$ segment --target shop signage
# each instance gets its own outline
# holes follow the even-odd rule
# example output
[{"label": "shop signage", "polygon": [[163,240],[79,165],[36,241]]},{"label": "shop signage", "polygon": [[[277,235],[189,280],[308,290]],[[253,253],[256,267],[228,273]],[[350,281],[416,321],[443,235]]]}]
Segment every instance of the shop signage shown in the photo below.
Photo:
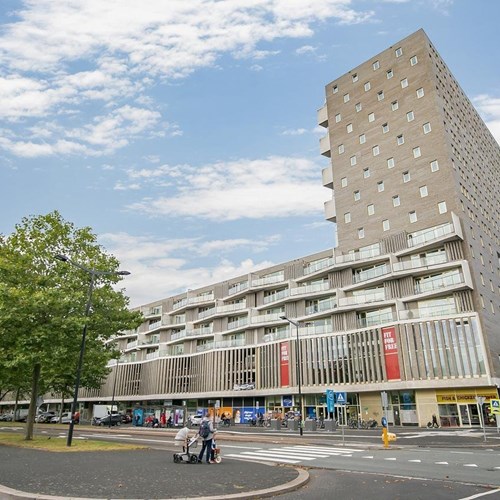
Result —
[{"label": "shop signage", "polygon": [[280,367],[281,383],[281,387],[288,387],[290,382],[289,379],[289,342],[282,342],[280,345]]},{"label": "shop signage", "polygon": [[335,394],[333,390],[329,389],[327,390],[326,390],[327,410],[329,412],[334,412],[335,410]]},{"label": "shop signage", "polygon": [[399,380],[401,379],[399,363],[396,333],[395,327],[386,327],[382,329],[382,337],[387,377],[388,380]]}]

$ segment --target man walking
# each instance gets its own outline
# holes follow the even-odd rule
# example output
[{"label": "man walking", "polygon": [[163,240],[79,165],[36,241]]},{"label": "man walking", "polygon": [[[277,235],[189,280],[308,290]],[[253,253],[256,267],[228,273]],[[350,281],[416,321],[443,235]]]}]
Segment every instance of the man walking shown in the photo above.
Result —
[{"label": "man walking", "polygon": [[200,464],[203,460],[203,455],[206,449],[206,464],[215,463],[211,459],[212,442],[214,435],[216,431],[214,428],[213,423],[206,415],[200,424],[199,435],[203,440],[203,443],[201,451],[198,457]]}]

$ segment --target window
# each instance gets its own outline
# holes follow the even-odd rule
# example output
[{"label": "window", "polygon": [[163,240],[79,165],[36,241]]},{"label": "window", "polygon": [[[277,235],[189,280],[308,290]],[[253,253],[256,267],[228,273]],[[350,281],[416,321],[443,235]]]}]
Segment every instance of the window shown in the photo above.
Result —
[{"label": "window", "polygon": [[386,72],[387,79],[391,79],[394,75],[393,71],[394,70],[390,69]]},{"label": "window", "polygon": [[352,123],[351,123],[347,125],[346,128],[347,133],[351,133],[353,131],[353,127]]},{"label": "window", "polygon": [[395,164],[395,161],[393,157],[387,159],[387,164],[388,168],[394,168]]},{"label": "window", "polygon": [[347,177],[343,177],[342,179],[341,177],[341,186],[342,188],[346,187],[348,183],[347,181]]},{"label": "window", "polygon": [[375,119],[375,115],[374,113],[370,113],[368,116],[368,120],[369,122],[373,122]]},{"label": "window", "polygon": [[410,213],[409,211],[409,219],[410,223],[414,223],[417,222],[417,215],[415,211],[411,211]]},{"label": "window", "polygon": [[355,108],[356,112],[360,112],[362,109],[362,105],[361,103],[357,103],[355,106]]},{"label": "window", "polygon": [[358,81],[358,77],[357,73],[356,73],[352,75],[352,81],[353,83]]},{"label": "window", "polygon": [[360,199],[360,191],[358,190],[359,191],[354,191],[354,199],[355,201],[359,201]]},{"label": "window", "polygon": [[338,92],[338,86],[336,85],[335,84],[332,88],[332,93],[335,94]]},{"label": "window", "polygon": [[369,204],[367,207],[367,212],[369,216],[374,215],[375,211],[374,206],[373,204]]},{"label": "window", "polygon": [[428,122],[423,125],[423,130],[424,134],[427,134],[431,132],[431,126],[429,122]]},{"label": "window", "polygon": [[382,221],[383,227],[383,231],[388,231],[390,228],[390,224],[389,219],[388,221],[387,219]]},{"label": "window", "polygon": [[396,49],[395,52],[396,57],[399,57],[403,55],[403,51],[401,47],[400,47]]},{"label": "window", "polygon": [[365,178],[369,178],[370,176],[370,170],[369,168],[365,168],[363,171],[363,177]]},{"label": "window", "polygon": [[350,97],[349,93],[345,94],[343,97],[344,103],[345,103],[349,102],[350,98]]},{"label": "window", "polygon": [[431,172],[435,172],[439,170],[439,165],[437,160],[434,160],[430,162]]},{"label": "window", "polygon": [[338,147],[338,152],[339,154],[343,154],[345,150],[343,143],[342,145],[341,143]]},{"label": "window", "polygon": [[379,181],[377,184],[378,193],[379,192],[383,192],[385,188],[384,185],[384,181]]},{"label": "window", "polygon": [[415,55],[410,58],[410,62],[411,66],[413,66],[417,64],[418,62],[417,56]]},{"label": "window", "polygon": [[391,103],[391,109],[392,111],[396,111],[399,107],[398,101],[396,100]]},{"label": "window", "polygon": [[363,239],[365,236],[364,228],[358,228],[358,237],[359,239]]},{"label": "window", "polygon": [[361,134],[359,137],[359,142],[360,144],[364,144],[366,142],[366,138],[365,134]]},{"label": "window", "polygon": [[380,149],[378,145],[375,145],[372,149],[373,156],[378,156],[380,153]]},{"label": "window", "polygon": [[427,197],[428,195],[428,189],[426,185],[420,187],[420,197]]},{"label": "window", "polygon": [[406,116],[407,116],[407,121],[410,122],[414,120],[414,113],[413,111],[409,111]]},{"label": "window", "polygon": [[421,151],[420,147],[417,147],[413,148],[413,154],[414,158],[419,158],[421,155]]},{"label": "window", "polygon": [[396,195],[392,197],[393,205],[393,207],[397,207],[400,206],[400,199],[399,195]]},{"label": "window", "polygon": [[350,165],[353,166],[357,164],[357,159],[355,155],[350,157]]},{"label": "window", "polygon": [[408,86],[408,82],[407,78],[405,78],[400,81],[401,85],[402,88],[406,88]]},{"label": "window", "polygon": [[384,99],[384,91],[380,91],[377,93],[377,97],[378,101],[380,101]]},{"label": "window", "polygon": [[335,122],[338,123],[341,121],[341,114],[339,113],[335,115]]},{"label": "window", "polygon": [[421,99],[424,95],[424,90],[423,88],[419,88],[418,90],[417,88],[416,95],[417,93],[417,98]]},{"label": "window", "polygon": [[350,223],[351,221],[351,214],[352,213],[348,212],[344,214],[344,222],[346,223]]},{"label": "window", "polygon": [[382,132],[385,133],[389,132],[389,128],[388,123],[384,123],[382,126]]},{"label": "window", "polygon": [[404,171],[402,175],[403,179],[403,182],[406,183],[410,181],[411,179],[410,172],[408,171]]},{"label": "window", "polygon": [[371,89],[371,85],[370,82],[366,82],[364,85],[364,89],[365,91],[369,91]]},{"label": "window", "polygon": [[446,202],[444,201],[438,203],[438,208],[439,214],[443,214],[447,212],[447,209]]},{"label": "window", "polygon": [[372,65],[374,71],[375,70],[376,70],[380,68],[380,64],[378,60],[377,60],[375,61],[374,61]]},{"label": "window", "polygon": [[397,136],[397,145],[401,145],[404,144],[404,136],[402,134]]}]

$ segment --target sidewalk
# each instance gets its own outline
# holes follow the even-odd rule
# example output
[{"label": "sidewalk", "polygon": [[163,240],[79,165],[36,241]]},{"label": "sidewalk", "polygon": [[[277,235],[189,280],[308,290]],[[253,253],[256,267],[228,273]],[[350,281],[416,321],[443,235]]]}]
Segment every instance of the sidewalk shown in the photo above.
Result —
[{"label": "sidewalk", "polygon": [[224,461],[220,464],[174,464],[172,457],[173,452],[148,449],[142,450],[104,452],[50,452],[4,446],[0,446],[0,499],[7,499],[81,499],[119,499],[230,498],[260,498],[297,489],[308,481],[308,474],[304,470],[231,460]]}]

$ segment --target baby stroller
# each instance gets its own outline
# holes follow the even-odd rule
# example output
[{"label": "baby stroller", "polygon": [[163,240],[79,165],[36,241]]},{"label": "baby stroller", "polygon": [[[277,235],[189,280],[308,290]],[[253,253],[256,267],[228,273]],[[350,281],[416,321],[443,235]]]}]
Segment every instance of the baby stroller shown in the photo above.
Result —
[{"label": "baby stroller", "polygon": [[221,452],[220,448],[216,445],[215,438],[212,443],[211,457],[211,461],[212,461],[218,464],[222,462]]},{"label": "baby stroller", "polygon": [[[198,436],[188,439],[182,453],[174,453],[173,457],[174,463],[183,463],[183,462],[187,463],[196,464],[199,462],[198,455],[195,453],[191,453],[190,449],[197,447],[198,441]],[[175,444],[180,446],[181,441]]]}]

